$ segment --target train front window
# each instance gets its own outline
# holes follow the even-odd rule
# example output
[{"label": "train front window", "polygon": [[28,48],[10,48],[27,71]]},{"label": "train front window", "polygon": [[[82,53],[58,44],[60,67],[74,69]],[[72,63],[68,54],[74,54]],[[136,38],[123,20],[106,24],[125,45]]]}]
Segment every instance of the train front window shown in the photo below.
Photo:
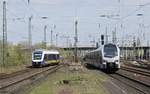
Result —
[{"label": "train front window", "polygon": [[41,60],[42,56],[42,52],[35,52],[34,55],[33,59],[34,57],[34,60]]},{"label": "train front window", "polygon": [[107,57],[113,57],[117,56],[117,47],[114,45],[105,45],[104,48],[104,56]]}]

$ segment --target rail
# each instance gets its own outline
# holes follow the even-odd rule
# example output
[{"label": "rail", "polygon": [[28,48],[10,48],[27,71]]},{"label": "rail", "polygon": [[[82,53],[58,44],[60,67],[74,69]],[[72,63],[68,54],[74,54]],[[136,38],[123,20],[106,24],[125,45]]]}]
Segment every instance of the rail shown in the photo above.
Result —
[{"label": "rail", "polygon": [[11,77],[4,79],[0,79],[0,94],[3,93],[1,94],[5,93],[3,94],[7,93],[5,94],[12,92],[13,92],[20,88],[20,87],[24,87],[22,86],[27,85],[27,83],[29,84],[36,80],[37,80],[42,77],[49,74],[54,72],[58,69],[62,67],[64,65],[55,65],[57,66],[53,66],[44,68],[34,69],[33,67],[33,71],[29,70],[31,71],[24,72],[23,74],[18,73],[20,74],[15,76],[14,75]]},{"label": "rail", "polygon": [[139,74],[150,77],[150,71],[138,68],[126,66],[121,66],[121,69],[124,70],[135,73]]}]

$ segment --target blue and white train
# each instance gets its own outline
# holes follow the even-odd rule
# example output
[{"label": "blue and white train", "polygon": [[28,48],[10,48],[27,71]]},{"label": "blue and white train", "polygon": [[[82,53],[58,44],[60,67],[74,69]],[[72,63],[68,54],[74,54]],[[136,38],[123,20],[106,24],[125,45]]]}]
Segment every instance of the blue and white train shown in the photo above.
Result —
[{"label": "blue and white train", "polygon": [[48,64],[55,64],[53,63],[58,64],[60,61],[60,53],[56,50],[35,50],[32,54],[32,66],[35,67],[40,67],[44,66]]},{"label": "blue and white train", "polygon": [[120,67],[120,50],[118,46],[114,44],[110,43],[106,44],[99,48],[93,51],[89,52],[84,56],[83,61],[84,59],[84,64],[87,65],[91,65],[98,68],[105,70],[112,71],[117,71]]}]

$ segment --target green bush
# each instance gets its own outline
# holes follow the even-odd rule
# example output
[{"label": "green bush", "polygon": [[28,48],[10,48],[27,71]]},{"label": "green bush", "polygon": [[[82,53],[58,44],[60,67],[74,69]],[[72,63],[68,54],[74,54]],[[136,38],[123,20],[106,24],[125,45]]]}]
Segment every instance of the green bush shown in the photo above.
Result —
[{"label": "green bush", "polygon": [[[1,62],[0,63],[0,67],[6,67],[13,66],[17,66],[29,63],[31,62],[31,55],[28,53],[30,52],[23,49],[21,48],[23,48],[21,44],[16,45],[10,44],[8,44],[7,47],[7,52],[5,57],[5,61],[3,64],[2,59],[2,53],[3,55],[2,51],[3,49],[1,49],[0,58]],[[2,46],[0,47],[2,48]]]}]

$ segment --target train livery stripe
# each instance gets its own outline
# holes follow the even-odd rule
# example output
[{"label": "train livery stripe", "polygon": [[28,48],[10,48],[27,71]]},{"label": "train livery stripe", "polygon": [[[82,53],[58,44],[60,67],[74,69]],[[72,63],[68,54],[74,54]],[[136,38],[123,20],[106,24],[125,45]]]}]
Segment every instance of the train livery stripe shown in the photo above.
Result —
[{"label": "train livery stripe", "polygon": [[59,60],[48,60],[44,62],[48,63],[57,63],[61,61]]}]

